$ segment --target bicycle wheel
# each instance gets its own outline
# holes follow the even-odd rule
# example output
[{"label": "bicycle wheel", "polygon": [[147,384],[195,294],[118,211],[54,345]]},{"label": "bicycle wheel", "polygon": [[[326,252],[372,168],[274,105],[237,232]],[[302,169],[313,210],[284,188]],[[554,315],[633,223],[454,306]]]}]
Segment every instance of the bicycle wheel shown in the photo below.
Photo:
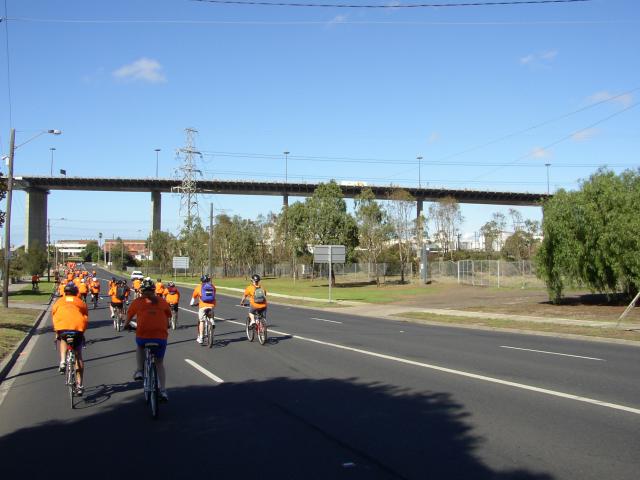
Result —
[{"label": "bicycle wheel", "polygon": [[159,411],[159,405],[158,407],[159,399],[159,389],[157,373],[155,362],[151,362],[149,368],[149,402],[151,414],[154,419],[158,417]]},{"label": "bicycle wheel", "polygon": [[177,312],[173,311],[172,310],[171,323],[171,327],[174,331],[177,327]]},{"label": "bicycle wheel", "polygon": [[75,354],[72,350],[68,350],[65,359],[66,363],[65,372],[65,378],[68,390],[71,408],[74,409],[74,400],[76,379]]},{"label": "bicycle wheel", "polygon": [[267,340],[267,326],[266,321],[262,318],[258,318],[256,324],[257,329],[258,327],[258,337],[259,343],[264,346]]},{"label": "bicycle wheel", "polygon": [[250,324],[251,320],[249,316],[247,316],[246,323],[246,333],[247,339],[251,342],[253,342],[255,337],[255,324],[254,326],[250,326]]},{"label": "bicycle wheel", "polygon": [[210,349],[213,345],[215,328],[214,327],[211,319],[207,318],[206,321],[207,326],[208,324],[208,331],[207,344]]}]

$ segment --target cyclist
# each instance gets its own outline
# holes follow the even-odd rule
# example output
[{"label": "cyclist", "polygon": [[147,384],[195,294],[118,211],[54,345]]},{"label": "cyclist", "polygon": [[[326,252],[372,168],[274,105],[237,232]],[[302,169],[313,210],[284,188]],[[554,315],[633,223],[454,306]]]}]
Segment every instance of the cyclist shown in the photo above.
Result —
[{"label": "cyclist", "polygon": [[93,296],[97,296],[99,299],[100,289],[100,281],[96,278],[94,277],[90,284],[90,290]]},{"label": "cyclist", "polygon": [[132,287],[134,291],[134,298],[138,298],[140,295],[141,279],[137,278],[135,278],[132,283]]},{"label": "cyclist", "polygon": [[60,373],[64,373],[66,365],[65,366],[66,344],[61,340],[61,336],[65,333],[76,333],[77,343],[74,343],[74,349],[76,350],[77,362],[76,394],[81,397],[83,393],[83,369],[82,348],[84,341],[84,333],[88,325],[88,312],[86,304],[77,297],[77,287],[72,283],[68,283],[64,289],[64,295],[55,302],[52,308],[52,317],[53,327],[59,346],[60,363],[59,368]]},{"label": "cyclist", "polygon": [[115,277],[111,277],[111,280],[109,280],[108,285],[109,291],[115,284],[116,286],[117,281]]},{"label": "cyclist", "polygon": [[202,337],[205,318],[207,309],[211,309],[212,328],[215,329],[215,322],[213,313],[216,303],[215,299],[216,293],[215,287],[212,283],[209,275],[206,274],[201,277],[201,284],[197,286],[194,290],[190,304],[191,306],[195,305],[196,300],[199,299],[198,324],[198,335],[196,341],[200,344],[204,343]]},{"label": "cyclist", "polygon": [[164,292],[164,297],[165,299],[177,316],[179,306],[180,294],[178,289],[173,282],[169,281],[167,288]]},{"label": "cyclist", "polygon": [[155,292],[157,296],[162,297],[164,297],[165,288],[160,278],[158,278],[157,281],[155,288]]},{"label": "cyclist", "polygon": [[38,290],[40,278],[38,274],[34,274],[31,278],[32,286],[32,290]]},{"label": "cyclist", "polygon": [[86,279],[82,278],[79,285],[78,286],[78,290],[80,298],[86,303],[87,299],[87,295],[89,291],[89,287],[87,284]]},{"label": "cyclist", "polygon": [[111,314],[111,318],[115,318],[115,308],[124,308],[124,302],[127,301],[130,291],[124,280],[119,280],[110,288],[109,293],[111,297],[111,303],[110,308]]},{"label": "cyclist", "polygon": [[260,284],[261,278],[259,275],[255,274],[251,276],[252,283],[246,287],[245,292],[240,302],[241,306],[248,297],[250,301],[250,308],[249,315],[251,320],[250,325],[251,326],[255,324],[255,313],[262,310],[266,315],[267,305],[267,292]]},{"label": "cyclist", "polygon": [[153,342],[161,345],[156,353],[156,361],[160,391],[160,398],[164,401],[168,401],[168,396],[165,387],[165,371],[163,360],[166,350],[168,334],[168,321],[171,316],[171,311],[167,302],[155,294],[155,286],[152,280],[148,278],[143,281],[141,286],[142,296],[131,303],[124,326],[126,329],[134,316],[137,320],[136,339],[137,349],[136,353],[137,369],[134,374],[134,380],[143,380],[144,347],[147,342]]}]

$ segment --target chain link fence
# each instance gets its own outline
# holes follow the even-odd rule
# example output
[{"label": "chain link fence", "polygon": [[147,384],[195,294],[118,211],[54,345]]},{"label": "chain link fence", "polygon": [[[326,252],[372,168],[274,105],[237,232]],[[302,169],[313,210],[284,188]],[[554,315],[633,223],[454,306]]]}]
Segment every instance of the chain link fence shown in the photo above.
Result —
[{"label": "chain link fence", "polygon": [[494,287],[545,287],[544,282],[536,277],[535,264],[527,259],[516,262],[508,262],[500,260],[462,260],[457,262],[449,261],[434,261],[429,264],[430,276],[432,280],[477,286]]}]

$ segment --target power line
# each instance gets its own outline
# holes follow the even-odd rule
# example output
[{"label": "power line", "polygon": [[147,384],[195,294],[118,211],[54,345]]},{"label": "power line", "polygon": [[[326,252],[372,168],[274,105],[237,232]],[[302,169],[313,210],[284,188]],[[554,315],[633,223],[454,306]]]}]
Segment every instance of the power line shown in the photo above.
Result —
[{"label": "power line", "polygon": [[412,4],[365,4],[361,5],[355,4],[327,4],[305,3],[272,2],[249,0],[191,0],[195,2],[234,5],[246,5],[278,7],[330,8],[359,9],[406,9],[429,8],[458,7],[501,6],[533,5],[542,4],[582,3],[592,1],[590,0],[533,0],[511,1],[478,2],[462,3],[434,3]]},{"label": "power line", "polygon": [[8,106],[9,126],[12,127],[12,101],[11,86],[10,63],[9,35],[9,27],[7,19],[8,15],[7,0],[4,1],[5,13],[5,18],[3,19],[5,24],[6,40],[6,48],[7,70],[7,79],[8,101]]}]

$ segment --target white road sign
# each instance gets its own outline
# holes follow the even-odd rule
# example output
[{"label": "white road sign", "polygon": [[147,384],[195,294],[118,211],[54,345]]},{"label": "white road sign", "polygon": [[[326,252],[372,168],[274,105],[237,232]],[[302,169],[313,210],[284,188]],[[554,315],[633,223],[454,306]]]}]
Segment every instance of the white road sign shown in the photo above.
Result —
[{"label": "white road sign", "polygon": [[176,269],[189,269],[189,257],[173,257],[173,268]]},{"label": "white road sign", "polygon": [[313,253],[314,255],[314,263],[329,263],[331,260],[331,263],[345,263],[346,250],[344,245],[318,245],[314,247]]}]

